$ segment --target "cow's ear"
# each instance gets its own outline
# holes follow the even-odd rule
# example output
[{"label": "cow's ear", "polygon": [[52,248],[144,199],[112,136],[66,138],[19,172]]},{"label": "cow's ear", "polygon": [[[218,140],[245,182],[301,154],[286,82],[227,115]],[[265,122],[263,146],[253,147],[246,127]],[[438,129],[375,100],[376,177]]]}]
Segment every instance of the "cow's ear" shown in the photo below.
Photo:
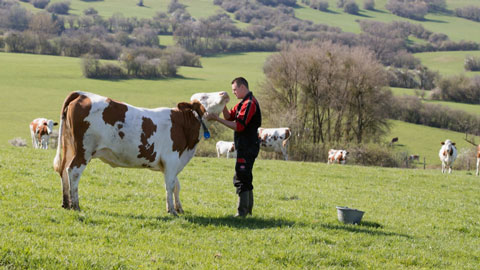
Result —
[{"label": "cow's ear", "polygon": [[56,126],[59,124],[56,122],[54,122],[53,125]]},{"label": "cow's ear", "polygon": [[348,150],[346,153],[347,154],[349,154]]},{"label": "cow's ear", "polygon": [[177,108],[181,111],[185,111],[193,109],[192,108],[192,104],[186,102],[182,102],[177,104]]},{"label": "cow's ear", "polygon": [[196,111],[200,117],[203,117],[204,113],[205,115],[206,110],[204,106],[197,100],[194,100],[191,105],[192,105],[194,111]]},{"label": "cow's ear", "polygon": [[440,143],[443,145],[446,143],[442,142]]},{"label": "cow's ear", "polygon": [[452,145],[456,145],[455,141],[454,143],[453,141]]}]

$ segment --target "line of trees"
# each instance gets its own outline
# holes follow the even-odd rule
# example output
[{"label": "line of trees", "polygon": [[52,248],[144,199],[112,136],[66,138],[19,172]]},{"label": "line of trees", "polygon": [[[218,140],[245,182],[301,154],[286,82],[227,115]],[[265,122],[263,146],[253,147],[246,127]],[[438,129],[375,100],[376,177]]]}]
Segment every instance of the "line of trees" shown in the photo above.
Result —
[{"label": "line of trees", "polygon": [[296,45],[287,47],[279,53],[272,56],[267,60],[264,69],[266,80],[262,87],[263,105],[267,116],[274,126],[288,126],[297,131],[298,139],[311,142],[315,144],[328,142],[353,141],[360,143],[374,140],[384,134],[387,128],[386,112],[392,97],[391,92],[385,88],[386,84],[386,76],[384,68],[366,48],[339,46],[330,42],[326,42],[315,46],[306,46]]},{"label": "line of trees", "polygon": [[476,6],[465,6],[467,7],[457,8],[455,11],[455,15],[459,17],[478,22],[480,22],[480,7]]}]

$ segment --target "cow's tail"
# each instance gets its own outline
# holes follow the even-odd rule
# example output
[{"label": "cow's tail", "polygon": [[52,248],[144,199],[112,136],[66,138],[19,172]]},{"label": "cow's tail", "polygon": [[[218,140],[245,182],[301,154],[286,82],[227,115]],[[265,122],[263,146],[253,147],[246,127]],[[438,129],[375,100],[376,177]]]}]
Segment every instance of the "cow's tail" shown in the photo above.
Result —
[{"label": "cow's tail", "polygon": [[291,136],[291,132],[290,129],[286,129],[286,134],[285,138],[282,143],[282,146],[285,147],[288,142],[288,140],[289,140]]},{"label": "cow's tail", "polygon": [[65,100],[63,104],[61,112],[60,119],[58,138],[58,142],[56,154],[53,162],[53,166],[55,171],[61,174],[62,169],[61,166],[62,162],[62,158],[61,154],[63,145],[63,136],[65,136],[64,131],[65,127],[64,127],[66,119],[67,114],[68,106],[71,102],[79,96],[81,95],[81,92],[72,92]]}]

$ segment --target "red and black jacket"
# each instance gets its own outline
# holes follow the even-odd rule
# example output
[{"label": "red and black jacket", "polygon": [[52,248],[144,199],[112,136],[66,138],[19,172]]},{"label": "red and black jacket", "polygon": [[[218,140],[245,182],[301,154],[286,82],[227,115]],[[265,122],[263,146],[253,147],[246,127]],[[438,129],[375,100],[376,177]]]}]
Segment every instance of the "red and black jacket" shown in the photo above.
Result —
[{"label": "red and black jacket", "polygon": [[234,137],[235,147],[239,153],[246,151],[249,152],[258,152],[254,155],[258,154],[259,144],[258,134],[258,129],[261,125],[261,111],[258,102],[250,91],[238,104],[234,106],[230,112],[230,117],[228,120],[232,121],[236,121],[237,129],[234,133]]}]

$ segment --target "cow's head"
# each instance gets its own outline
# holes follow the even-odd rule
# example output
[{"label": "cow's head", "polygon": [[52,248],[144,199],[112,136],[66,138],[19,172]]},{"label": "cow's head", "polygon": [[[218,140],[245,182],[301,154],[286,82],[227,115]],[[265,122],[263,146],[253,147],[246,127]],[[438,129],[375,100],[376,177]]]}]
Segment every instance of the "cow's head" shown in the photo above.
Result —
[{"label": "cow's head", "polygon": [[223,110],[223,109],[230,100],[229,96],[228,96],[227,92],[223,91],[221,92],[203,93],[199,93],[192,95],[191,99],[192,103],[196,101],[198,102],[204,107],[205,111],[211,114],[219,115]]},{"label": "cow's head", "polygon": [[456,143],[453,142],[447,139],[445,142],[441,142],[444,148],[443,155],[446,156],[447,154],[447,152],[450,156],[454,154],[453,153]]},{"label": "cow's head", "polygon": [[54,120],[47,120],[45,124],[47,128],[47,133],[50,135],[51,134],[53,130],[53,126],[59,125],[57,124],[59,123],[52,121]]}]

